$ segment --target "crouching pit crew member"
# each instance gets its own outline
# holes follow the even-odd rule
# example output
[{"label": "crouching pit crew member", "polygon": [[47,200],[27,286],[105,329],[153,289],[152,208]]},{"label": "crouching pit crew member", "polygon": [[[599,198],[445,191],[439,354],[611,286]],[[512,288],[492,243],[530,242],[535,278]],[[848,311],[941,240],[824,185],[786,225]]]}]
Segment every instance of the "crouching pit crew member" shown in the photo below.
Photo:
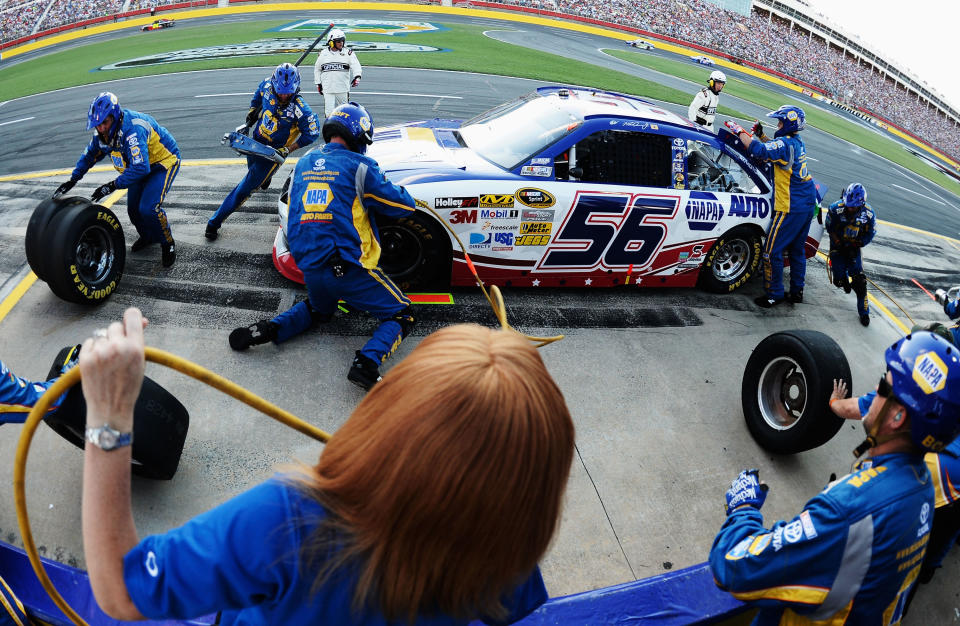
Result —
[{"label": "crouching pit crew member", "polygon": [[130,248],[134,253],[156,243],[161,244],[162,265],[169,268],[175,261],[175,243],[162,203],[180,168],[180,152],[173,136],[150,115],[119,107],[117,96],[109,92],[103,92],[94,99],[88,113],[87,129],[95,129],[91,140],[79,160],[68,181],[58,187],[55,196],[68,192],[98,162],[109,154],[115,168],[120,174],[116,179],[97,188],[90,198],[96,202],[118,189],[128,189],[127,198],[128,215],[139,236]]},{"label": "crouching pit crew member", "polygon": [[362,624],[369,626],[396,624],[464,625],[476,618],[490,624],[509,624],[522,619],[547,599],[538,564],[556,530],[574,451],[575,429],[563,396],[531,343],[512,330],[493,330],[474,325],[451,325],[428,336],[368,394],[325,446],[315,466],[299,464],[168,532],[139,540],[131,509],[130,449],[122,435],[133,432],[133,407],[144,375],[144,321],[138,309],[127,309],[122,323],[111,323],[106,338],[88,339],[79,358],[87,404],[87,433],[108,427],[122,433],[115,444],[88,435],[83,476],[83,541],[92,590],[99,606],[114,619],[189,619],[221,611],[217,624]]},{"label": "crouching pit crew member", "polygon": [[[237,129],[242,134],[248,134],[251,138],[276,150],[281,157],[285,158],[292,152],[313,143],[318,137],[318,120],[299,92],[301,79],[297,68],[288,62],[277,67],[272,76],[262,81],[251,99],[251,106],[244,125]],[[225,199],[208,222],[205,231],[205,237],[212,242],[217,239],[219,230],[225,219],[244,203],[256,189],[267,189],[279,164],[262,157],[248,155],[246,159],[248,170],[245,176]]]},{"label": "crouching pit crew member", "polygon": [[270,341],[281,343],[319,323],[330,321],[341,298],[354,309],[366,310],[381,321],[372,338],[357,352],[347,379],[368,390],[380,379],[379,365],[396,350],[415,322],[410,301],[379,267],[380,247],[374,212],[399,218],[415,211],[415,201],[406,189],[389,182],[375,161],[363,154],[373,139],[373,120],[361,105],[350,103],[337,108],[324,124],[322,130],[326,145],[311,151],[300,159],[295,169],[291,186],[287,233],[291,254],[304,276],[309,298],[271,320],[262,320],[251,326],[233,330],[229,339],[232,349],[239,350]]},{"label": "crouching pit crew member", "polygon": [[860,183],[852,183],[844,190],[842,199],[828,207],[824,227],[830,237],[830,250],[829,254],[834,285],[848,293],[852,290],[857,296],[857,310],[861,324],[865,326],[869,325],[869,305],[867,301],[867,281],[862,266],[861,249],[873,240],[876,229],[875,214],[866,201],[867,196],[866,191]]},{"label": "crouching pit crew member", "polygon": [[856,464],[853,472],[829,483],[823,491],[808,502],[798,516],[765,529],[760,509],[768,493],[755,470],[742,471],[726,493],[727,517],[711,548],[709,563],[718,586],[759,608],[754,624],[808,623],[899,624],[908,595],[917,579],[929,539],[935,503],[932,481],[923,454],[941,451],[954,440],[960,429],[960,360],[956,346],[931,332],[917,332],[898,341],[885,351],[886,368],[863,422],[867,437],[854,453],[857,457],[868,451],[868,458]]}]

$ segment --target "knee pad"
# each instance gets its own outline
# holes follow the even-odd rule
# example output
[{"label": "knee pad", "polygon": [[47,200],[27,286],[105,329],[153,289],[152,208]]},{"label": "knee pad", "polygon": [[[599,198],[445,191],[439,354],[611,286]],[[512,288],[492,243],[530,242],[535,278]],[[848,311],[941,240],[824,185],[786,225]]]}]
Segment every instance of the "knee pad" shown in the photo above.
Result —
[{"label": "knee pad", "polygon": [[858,297],[862,298],[866,296],[867,290],[867,284],[865,274],[856,274],[851,280],[851,287]]},{"label": "knee pad", "polygon": [[406,338],[410,331],[416,323],[416,320],[412,313],[412,309],[408,306],[394,315],[389,319],[398,323],[401,327],[402,337]]}]

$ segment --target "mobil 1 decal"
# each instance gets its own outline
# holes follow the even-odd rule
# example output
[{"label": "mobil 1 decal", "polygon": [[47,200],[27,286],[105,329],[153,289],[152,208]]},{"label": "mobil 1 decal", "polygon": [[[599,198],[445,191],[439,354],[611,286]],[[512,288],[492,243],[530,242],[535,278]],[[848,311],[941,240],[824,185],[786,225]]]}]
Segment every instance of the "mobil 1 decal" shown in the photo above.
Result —
[{"label": "mobil 1 decal", "polygon": [[636,194],[581,191],[577,193],[572,207],[555,233],[537,268],[541,270],[555,270],[633,267],[637,271],[650,264],[668,237],[670,225],[680,209],[681,194]]}]

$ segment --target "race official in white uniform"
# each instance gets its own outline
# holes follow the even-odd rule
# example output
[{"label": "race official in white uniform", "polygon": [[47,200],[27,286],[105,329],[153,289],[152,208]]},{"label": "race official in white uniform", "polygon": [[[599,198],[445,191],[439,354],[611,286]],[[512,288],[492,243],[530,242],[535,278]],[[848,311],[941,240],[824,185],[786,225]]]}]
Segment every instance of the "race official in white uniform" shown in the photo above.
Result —
[{"label": "race official in white uniform", "polygon": [[719,95],[725,85],[726,79],[725,74],[720,71],[713,71],[708,80],[708,87],[701,89],[695,96],[688,109],[688,119],[714,132],[714,121],[719,99]]},{"label": "race official in white uniform", "polygon": [[318,92],[324,96],[325,117],[329,117],[336,107],[348,103],[350,88],[358,85],[361,79],[362,68],[358,59],[351,49],[345,47],[345,35],[341,29],[334,29],[329,32],[326,46],[318,55],[314,70],[315,81],[317,85]]}]

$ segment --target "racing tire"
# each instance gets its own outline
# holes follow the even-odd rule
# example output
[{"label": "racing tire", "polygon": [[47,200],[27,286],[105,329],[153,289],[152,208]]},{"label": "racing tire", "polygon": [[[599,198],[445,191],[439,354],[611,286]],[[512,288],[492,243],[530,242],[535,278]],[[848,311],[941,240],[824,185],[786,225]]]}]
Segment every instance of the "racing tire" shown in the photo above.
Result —
[{"label": "racing tire", "polygon": [[432,288],[449,285],[451,266],[451,256],[449,240],[442,226],[424,214],[416,212],[408,216],[400,218],[385,218],[378,215],[377,222],[380,238],[381,254],[379,266],[402,291]]},{"label": "racing tire", "polygon": [[75,205],[55,214],[48,225],[44,237],[44,245],[49,254],[45,263],[46,281],[55,295],[70,302],[95,305],[104,302],[116,289],[120,282],[124,268],[126,251],[123,231],[120,221],[112,211],[102,206],[88,203]]},{"label": "racing tire", "polygon": [[749,228],[735,228],[721,236],[714,244],[709,251],[700,272],[699,284],[704,290],[714,293],[727,293],[732,292],[746,284],[759,268],[762,251],[761,239],[757,232]]},{"label": "racing tire", "polygon": [[[189,412],[169,391],[145,375],[141,390],[134,408],[134,440],[132,446],[132,473],[144,478],[162,480],[171,480],[177,471],[189,425]],[[71,388],[58,409],[44,418],[45,423],[58,434],[72,444],[81,449],[85,447],[86,407],[81,382]],[[54,362],[49,378],[58,377],[63,358],[69,348],[65,348]]]},{"label": "racing tire", "polygon": [[841,348],[832,338],[818,331],[806,330],[793,330],[774,333],[767,337],[756,346],[747,362],[742,381],[742,406],[746,424],[754,440],[767,451],[782,454],[793,454],[817,447],[825,443],[839,431],[845,420],[835,415],[828,406],[835,378],[846,381],[848,389],[852,388],[850,368]]},{"label": "racing tire", "polygon": [[81,205],[86,206],[92,203],[88,198],[78,196],[56,198],[52,197],[44,200],[35,208],[28,222],[24,241],[26,257],[29,265],[36,276],[42,280],[47,281],[46,261],[50,251],[47,243],[46,232],[49,224],[56,214],[68,208]]}]

